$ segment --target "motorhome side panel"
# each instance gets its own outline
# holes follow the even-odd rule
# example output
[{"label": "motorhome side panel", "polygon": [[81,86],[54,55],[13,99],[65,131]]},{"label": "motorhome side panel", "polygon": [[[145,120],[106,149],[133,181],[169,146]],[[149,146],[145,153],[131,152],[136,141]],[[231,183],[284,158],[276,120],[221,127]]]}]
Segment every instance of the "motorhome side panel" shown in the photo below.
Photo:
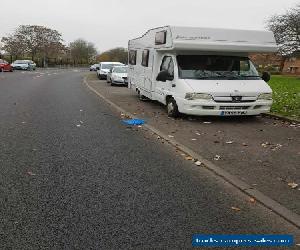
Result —
[{"label": "motorhome side panel", "polygon": [[[141,49],[137,49],[133,48],[129,50],[129,69],[128,76],[130,84],[130,87],[134,89],[139,88],[143,88],[144,86],[144,70],[142,66],[141,67],[142,55],[142,51]],[[135,54],[134,59],[132,57],[134,56],[131,54]]]}]

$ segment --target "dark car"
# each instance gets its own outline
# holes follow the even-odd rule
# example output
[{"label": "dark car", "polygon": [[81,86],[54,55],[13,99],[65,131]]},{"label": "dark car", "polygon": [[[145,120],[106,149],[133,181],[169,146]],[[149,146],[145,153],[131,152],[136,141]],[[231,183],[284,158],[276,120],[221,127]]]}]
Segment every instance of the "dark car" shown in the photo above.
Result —
[{"label": "dark car", "polygon": [[4,71],[8,72],[12,72],[13,70],[12,66],[11,65],[11,64],[6,61],[2,59],[0,59],[0,72],[4,72]]}]

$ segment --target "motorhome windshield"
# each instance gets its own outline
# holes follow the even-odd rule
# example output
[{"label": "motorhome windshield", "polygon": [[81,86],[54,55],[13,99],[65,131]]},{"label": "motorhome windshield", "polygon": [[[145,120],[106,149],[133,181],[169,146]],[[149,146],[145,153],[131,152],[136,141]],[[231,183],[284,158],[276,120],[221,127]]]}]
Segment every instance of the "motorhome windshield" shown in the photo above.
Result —
[{"label": "motorhome windshield", "polygon": [[226,80],[239,79],[244,79],[255,80],[260,79],[257,71],[252,63],[249,58],[245,57],[232,56],[210,55],[178,55],[177,60],[179,72],[179,77],[183,79],[222,79]]}]

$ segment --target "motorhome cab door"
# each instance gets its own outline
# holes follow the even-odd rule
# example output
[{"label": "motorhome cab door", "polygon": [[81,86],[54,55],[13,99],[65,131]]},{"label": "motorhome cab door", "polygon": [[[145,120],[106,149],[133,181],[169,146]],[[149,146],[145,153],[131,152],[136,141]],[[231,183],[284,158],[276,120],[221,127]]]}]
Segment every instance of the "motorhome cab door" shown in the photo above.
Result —
[{"label": "motorhome cab door", "polygon": [[167,71],[169,75],[168,79],[165,81],[160,81],[156,80],[156,89],[155,89],[157,100],[161,102],[161,103],[165,103],[166,101],[166,95],[167,95],[174,90],[175,86],[176,88],[174,77],[174,58],[170,55],[166,55],[162,57],[157,75],[159,72],[163,71]]}]

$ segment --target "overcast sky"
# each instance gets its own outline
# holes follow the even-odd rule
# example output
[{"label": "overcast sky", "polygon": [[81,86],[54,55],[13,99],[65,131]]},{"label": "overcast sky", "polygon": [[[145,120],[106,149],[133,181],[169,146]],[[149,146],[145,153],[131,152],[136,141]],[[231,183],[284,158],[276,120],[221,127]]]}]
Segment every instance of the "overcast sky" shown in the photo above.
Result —
[{"label": "overcast sky", "polygon": [[19,25],[43,25],[57,30],[62,33],[66,44],[78,38],[82,38],[94,43],[99,51],[103,51],[118,46],[127,47],[128,40],[142,35],[147,29],[167,25],[207,27],[217,27],[247,29],[265,29],[265,21],[270,15],[283,13],[288,9],[295,6],[300,0],[251,0],[247,1],[239,0],[128,0],[24,0],[18,0],[14,1],[6,0],[0,0],[1,11],[0,18],[0,38],[11,32]]}]

